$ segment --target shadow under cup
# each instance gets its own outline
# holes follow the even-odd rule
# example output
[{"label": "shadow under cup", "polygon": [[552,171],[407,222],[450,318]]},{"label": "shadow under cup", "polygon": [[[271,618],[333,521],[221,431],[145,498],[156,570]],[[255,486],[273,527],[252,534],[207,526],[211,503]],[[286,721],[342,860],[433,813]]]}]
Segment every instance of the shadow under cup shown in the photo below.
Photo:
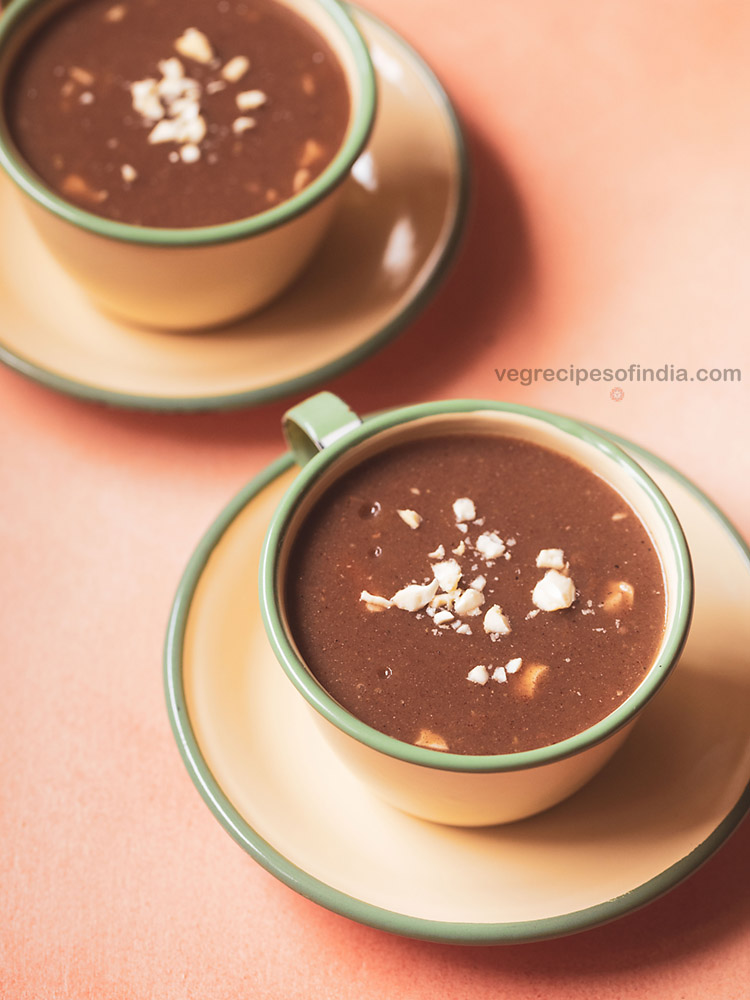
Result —
[{"label": "shadow under cup", "polygon": [[[313,710],[326,739],[344,762],[381,797],[408,813],[442,823],[470,826],[488,825],[518,820],[546,809],[574,793],[599,771],[626,738],[639,714],[664,682],[677,661],[687,636],[692,609],[692,570],[688,549],[680,524],[665,497],[647,474],[617,446],[581,423],[512,404],[458,401],[406,408],[373,418],[329,444],[306,464],[284,498],[271,523],[261,556],[260,579],[261,609],[269,639],[282,668]],[[305,665],[290,633],[284,606],[284,577],[292,545],[314,504],[335,480],[362,461],[406,440],[465,433],[509,436],[526,440],[566,455],[599,475],[628,502],[649,532],[661,562],[666,583],[666,620],[662,640],[654,663],[636,690],[608,716],[588,729],[554,745],[517,753],[480,756],[452,754],[408,744],[375,730],[349,713],[324,690]]]},{"label": "shadow under cup", "polygon": [[136,325],[171,330],[193,330],[222,325],[259,309],[283,292],[310,260],[331,222],[345,179],[366,144],[374,122],[376,105],[375,77],[367,45],[347,11],[335,0],[274,0],[304,18],[327,40],[345,73],[350,97],[350,117],[341,146],[326,168],[303,190],[267,211],[234,222],[195,228],[174,229],[136,226],[95,215],[65,200],[45,185],[17,151],[5,120],[5,94],[16,59],[46,20],[76,0],[15,0],[0,16],[0,164],[23,193],[24,206],[37,232],[60,265],[72,276],[99,309]]}]

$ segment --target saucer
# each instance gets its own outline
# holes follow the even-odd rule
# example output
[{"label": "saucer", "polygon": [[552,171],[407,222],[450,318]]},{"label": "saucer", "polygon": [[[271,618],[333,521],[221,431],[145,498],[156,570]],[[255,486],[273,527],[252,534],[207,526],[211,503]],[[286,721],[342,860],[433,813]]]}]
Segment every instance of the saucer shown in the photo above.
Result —
[{"label": "saucer", "polygon": [[750,808],[750,621],[750,552],[731,525],[698,488],[649,452],[615,438],[645,467],[669,497],[684,528],[693,555],[696,587],[693,626],[682,658],[671,679],[644,712],[628,741],[601,773],[573,797],[545,813],[507,826],[477,829],[446,827],[409,817],[376,798],[334,756],[305,704],[276,662],[266,640],[258,605],[257,566],[266,525],[295,473],[290,456],[280,458],[242,490],[217,519],[194,553],[180,585],[170,620],[165,653],[165,681],[170,720],[186,766],[201,795],[230,835],[267,870],[302,895],[364,924],[416,938],[465,944],[531,941],[575,932],[619,917],[658,897],[690,874],[722,844]]},{"label": "saucer", "polygon": [[355,165],[333,225],[310,267],[287,294],[258,314],[216,331],[181,334],[131,327],[100,314],[45,249],[30,224],[7,177],[0,178],[0,314],[0,361],[55,390],[124,407],[168,410],[209,409],[258,404],[307,389],[332,378],[382,348],[411,321],[438,287],[456,248],[465,215],[468,181],[463,139],[450,101],[425,62],[399,37],[369,12],[351,9],[372,53],[379,89],[378,115],[368,148]]}]

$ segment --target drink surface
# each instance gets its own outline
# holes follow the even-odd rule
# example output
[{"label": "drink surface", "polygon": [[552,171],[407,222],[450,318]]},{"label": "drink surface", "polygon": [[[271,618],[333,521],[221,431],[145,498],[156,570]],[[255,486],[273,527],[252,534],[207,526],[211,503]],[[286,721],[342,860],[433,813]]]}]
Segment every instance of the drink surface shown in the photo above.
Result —
[{"label": "drink surface", "polygon": [[285,599],[290,629],[303,658],[324,688],[345,708],[372,727],[405,742],[463,754],[491,754],[521,751],[556,743],[603,719],[632,693],[648,672],[663,637],[666,593],[660,560],[641,520],[614,489],[579,463],[532,443],[499,436],[463,435],[424,439],[399,445],[366,461],[337,480],[314,505],[290,551]]},{"label": "drink surface", "polygon": [[246,218],[278,205],[308,185],[331,161],[341,144],[349,118],[349,92],[343,70],[324,38],[302,18],[273,0],[79,0],[59,12],[31,38],[18,59],[7,88],[5,116],[21,156],[50,188],[75,205],[107,218],[141,226],[178,228],[219,224]]}]

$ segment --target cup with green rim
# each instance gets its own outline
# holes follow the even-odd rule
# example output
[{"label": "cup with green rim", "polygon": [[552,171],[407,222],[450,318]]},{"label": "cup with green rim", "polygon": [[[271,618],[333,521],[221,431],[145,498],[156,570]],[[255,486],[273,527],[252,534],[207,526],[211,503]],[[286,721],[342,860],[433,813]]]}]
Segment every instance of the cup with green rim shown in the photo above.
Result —
[{"label": "cup with green rim", "polygon": [[[448,824],[476,826],[509,822],[535,814],[567,798],[592,778],[621,746],[640,715],[661,688],[676,665],[688,633],[693,604],[693,578],[689,550],[680,523],[665,496],[643,468],[608,438],[579,421],[511,403],[476,400],[447,400],[391,410],[362,421],[341,399],[324,391],[291,409],[284,417],[284,432],[291,450],[301,468],[273,516],[262,549],[259,583],[261,610],[270,645],[283,671],[308,705],[333,750],[372,790],[395,806],[422,818]],[[461,432],[508,436],[534,442],[571,458],[597,473],[628,502],[648,531],[660,559],[666,583],[666,619],[660,647],[642,682],[624,702],[594,725],[559,743],[520,752],[481,756],[457,754],[406,743],[371,728],[336,702],[308,669],[291,634],[285,606],[285,579],[291,548],[313,506],[340,476],[365,460],[403,442]]]},{"label": "cup with green rim", "polygon": [[337,0],[278,0],[313,26],[328,42],[344,70],[350,97],[350,116],[343,142],[327,167],[309,185],[285,201],[261,213],[224,224],[191,228],[145,227],[103,218],[71,203],[44,183],[25,161],[14,143],[6,117],[6,94],[16,60],[47,20],[71,0],[15,0],[0,16],[0,165],[16,186],[33,225],[51,253],[102,311],[137,325],[173,330],[202,329],[224,324],[263,307],[287,288],[315,253],[331,221],[351,168],[366,145],[374,122],[376,107],[376,81],[368,48],[352,17]]}]

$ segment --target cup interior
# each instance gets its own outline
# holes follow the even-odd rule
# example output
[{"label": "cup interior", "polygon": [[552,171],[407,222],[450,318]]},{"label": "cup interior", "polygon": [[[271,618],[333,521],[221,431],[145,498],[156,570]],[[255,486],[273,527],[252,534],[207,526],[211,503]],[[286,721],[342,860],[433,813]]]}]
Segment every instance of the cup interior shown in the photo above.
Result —
[{"label": "cup interior", "polygon": [[349,122],[344,143],[353,125],[356,109],[363,99],[363,84],[354,51],[348,36],[342,31],[340,23],[333,17],[329,7],[321,5],[319,0],[274,0],[279,4],[290,9],[314,27],[332,48],[346,75],[351,106]]},{"label": "cup interior", "polygon": [[368,140],[374,121],[376,106],[376,88],[374,71],[366,43],[352,19],[337,0],[274,0],[280,5],[288,8],[314,27],[330,45],[345,74],[350,100],[349,121],[339,149],[323,171],[303,190],[268,210],[233,222],[195,228],[172,229],[131,225],[97,216],[67,201],[52,190],[39,178],[17,150],[5,120],[5,92],[16,61],[21,51],[50,17],[75,0],[16,0],[0,19],[0,164],[23,191],[39,204],[68,221],[96,233],[128,242],[173,245],[211,244],[258,234],[289,220],[312,206],[341,184]]},{"label": "cup interior", "polygon": [[[688,549],[677,518],[662,493],[646,473],[617,446],[585,425],[549,414],[500,404],[488,409],[458,402],[448,412],[440,410],[441,404],[431,404],[438,412],[423,413],[427,406],[381,416],[322,452],[303,469],[281,508],[267,538],[264,562],[270,571],[260,585],[271,610],[265,619],[274,649],[288,675],[314,707],[335,724],[357,738],[396,756],[413,759],[415,750],[420,763],[466,770],[457,761],[486,761],[486,769],[516,769],[562,758],[603,740],[629,722],[653,695],[675,664],[687,634],[692,604],[692,574]],[[651,539],[661,564],[665,583],[666,609],[662,640],[651,667],[638,687],[620,706],[594,726],[560,743],[530,751],[479,758],[414,747],[378,733],[374,745],[372,729],[353,717],[327,694],[306,666],[290,632],[284,601],[284,579],[292,546],[315,502],[338,478],[363,461],[399,443],[437,435],[459,435],[468,433],[513,437],[544,446],[574,460],[596,474],[621,495],[638,516]]]}]

